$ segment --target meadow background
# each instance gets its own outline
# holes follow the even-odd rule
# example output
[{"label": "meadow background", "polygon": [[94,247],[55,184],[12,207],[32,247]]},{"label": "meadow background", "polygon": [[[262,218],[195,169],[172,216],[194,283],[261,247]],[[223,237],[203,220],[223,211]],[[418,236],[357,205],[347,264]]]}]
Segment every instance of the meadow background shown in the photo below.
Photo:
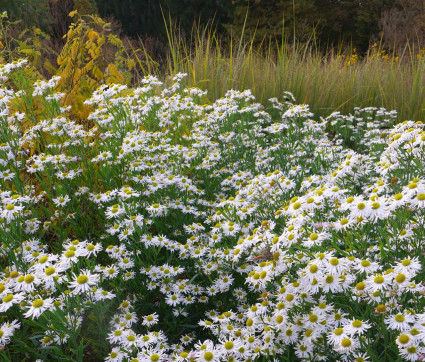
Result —
[{"label": "meadow background", "polygon": [[425,359],[425,277],[423,248],[425,237],[425,139],[423,118],[425,109],[425,2],[412,0],[335,1],[331,0],[251,1],[21,0],[0,0],[0,359],[7,361],[293,361],[297,360],[390,361],[419,361]]},{"label": "meadow background", "polygon": [[[8,21],[4,20],[1,29],[2,57],[5,62],[22,57],[28,58],[39,74],[46,77],[57,75],[65,76],[64,89],[86,96],[113,73],[125,84],[136,85],[145,75],[154,74],[163,78],[182,72],[189,73],[185,84],[207,89],[211,100],[223,96],[228,89],[251,89],[258,100],[263,103],[287,90],[291,91],[299,102],[309,104],[317,115],[328,115],[334,111],[350,112],[356,107],[374,106],[397,109],[402,120],[422,118],[425,110],[424,71],[424,55],[425,11],[423,2],[386,0],[352,1],[314,0],[292,1],[166,1],[122,1],[68,0],[64,1],[40,0],[24,0],[19,2],[2,0],[0,8],[8,12]],[[70,66],[84,69],[81,74],[69,74]],[[67,16],[74,9],[79,13],[74,17]],[[85,91],[79,89],[78,83],[85,83]],[[71,25],[75,29],[65,37]],[[96,40],[95,35],[102,38],[102,44]]]}]

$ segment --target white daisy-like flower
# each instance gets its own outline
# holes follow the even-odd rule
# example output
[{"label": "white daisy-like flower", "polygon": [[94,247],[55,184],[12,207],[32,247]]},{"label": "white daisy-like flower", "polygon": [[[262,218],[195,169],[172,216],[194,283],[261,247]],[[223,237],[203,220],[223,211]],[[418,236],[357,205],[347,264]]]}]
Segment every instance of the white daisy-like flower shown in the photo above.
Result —
[{"label": "white daisy-like flower", "polygon": [[351,351],[355,349],[359,346],[359,341],[356,339],[352,337],[346,337],[342,339],[339,344],[336,345],[335,350],[341,352],[346,352]]},{"label": "white daisy-like flower", "polygon": [[391,277],[385,274],[372,274],[372,275],[368,277],[365,281],[366,285],[366,290],[372,293],[383,290],[387,287]]},{"label": "white daisy-like flower", "polygon": [[333,344],[335,345],[339,345],[343,339],[348,337],[347,334],[344,333],[344,329],[340,327],[339,327],[337,328],[336,328],[327,335],[328,341]]},{"label": "white daisy-like flower", "polygon": [[97,256],[98,252],[100,252],[102,249],[102,245],[99,243],[94,244],[88,243],[85,247],[86,252],[85,254],[86,257]]},{"label": "white daisy-like flower", "polygon": [[16,205],[12,203],[5,205],[2,210],[0,215],[3,219],[4,218],[9,222],[13,220],[19,215],[24,208],[24,207],[20,205]]},{"label": "white daisy-like flower", "polygon": [[2,299],[2,303],[0,305],[0,312],[5,312],[11,307],[15,304],[18,304],[25,299],[25,295],[21,292],[22,293],[9,294],[5,295]]},{"label": "white daisy-like flower", "polygon": [[153,313],[149,315],[143,317],[142,324],[149,327],[156,324],[157,323],[159,319],[157,313]]},{"label": "white daisy-like flower", "polygon": [[203,349],[198,350],[200,351],[196,351],[196,361],[205,362],[217,362],[221,361],[222,354],[219,350],[212,347],[206,347]]},{"label": "white daisy-like flower", "polygon": [[353,335],[357,333],[362,335],[365,331],[371,327],[372,326],[358,319],[353,319],[351,322],[343,327],[345,333],[352,336]]},{"label": "white daisy-like flower", "polygon": [[96,290],[94,296],[93,295],[94,300],[98,301],[109,300],[114,298],[115,296],[115,294],[103,289],[99,288],[97,289]]},{"label": "white daisy-like flower", "polygon": [[15,290],[23,291],[29,293],[35,291],[36,287],[41,283],[41,279],[36,275],[30,274],[26,274],[18,277],[16,281]]},{"label": "white daisy-like flower", "polygon": [[396,273],[403,273],[416,275],[415,274],[422,268],[420,263],[417,257],[413,258],[408,258],[404,259],[395,266],[394,271]]},{"label": "white daisy-like flower", "polygon": [[238,339],[229,339],[221,341],[220,350],[223,354],[234,354],[239,348],[243,346],[243,342]]},{"label": "white daisy-like flower", "polygon": [[12,321],[14,322],[8,323],[9,322],[3,323],[0,327],[0,345],[4,345],[8,344],[16,329],[20,328],[20,322],[19,324],[17,320]]},{"label": "white daisy-like flower", "polygon": [[389,205],[388,207],[390,211],[395,210],[398,208],[403,207],[408,201],[408,197],[402,193],[400,193],[393,195],[389,200]]},{"label": "white daisy-like flower", "polygon": [[350,205],[349,209],[351,213],[350,216],[351,218],[355,218],[359,216],[364,217],[362,218],[367,218],[371,215],[372,211],[370,204],[366,201],[360,199],[356,202],[351,204]]},{"label": "white daisy-like flower", "polygon": [[379,268],[379,264],[375,262],[372,262],[366,259],[364,260],[359,260],[358,265],[357,263],[354,267],[359,273],[363,273],[364,272],[368,274],[375,272]]},{"label": "white daisy-like flower", "polygon": [[410,329],[411,325],[415,323],[415,318],[413,315],[409,314],[405,314],[399,313],[401,314],[391,315],[385,318],[385,320],[384,320],[387,325],[389,329],[396,330],[404,331]]},{"label": "white daisy-like flower", "polygon": [[40,299],[42,298],[37,298],[31,302],[30,306],[28,310],[24,315],[27,319],[31,317],[32,319],[37,318],[47,310],[52,310],[53,308],[53,300],[52,298]]},{"label": "white daisy-like flower", "polygon": [[425,352],[425,348],[421,347],[417,344],[414,344],[406,348],[400,348],[399,351],[400,355],[405,359],[409,361],[420,361],[423,356]]},{"label": "white daisy-like flower", "polygon": [[53,202],[57,207],[62,206],[60,207],[64,206],[71,200],[69,196],[67,195],[63,196],[60,196],[54,199],[53,198]]},{"label": "white daisy-like flower", "polygon": [[106,278],[111,279],[116,277],[117,276],[119,272],[119,268],[118,267],[114,265],[112,265],[105,267],[102,271],[102,273],[105,279]]},{"label": "white daisy-like flower", "polygon": [[334,257],[329,259],[329,263],[325,265],[327,270],[327,273],[334,275],[343,274],[346,269],[347,271],[348,266],[347,259],[343,258],[338,258]]},{"label": "white daisy-like flower", "polygon": [[162,350],[154,349],[148,349],[143,352],[144,357],[145,357],[144,361],[160,362],[164,360],[165,356],[163,351]]},{"label": "white daisy-like flower", "polygon": [[69,288],[73,289],[73,293],[76,294],[85,293],[89,291],[94,286],[96,286],[99,280],[99,275],[97,274],[93,274],[92,275],[90,271],[81,271],[83,272],[78,275],[74,275],[74,280],[68,284]]},{"label": "white daisy-like flower", "polygon": [[105,362],[120,362],[124,360],[124,358],[126,358],[129,356],[120,348],[116,347],[115,346],[106,358],[105,357]]},{"label": "white daisy-like flower", "polygon": [[415,341],[415,339],[408,333],[401,333],[397,338],[395,342],[399,347],[400,348],[406,348],[412,345]]},{"label": "white daisy-like flower", "polygon": [[388,217],[390,213],[390,211],[388,208],[385,198],[373,198],[375,199],[369,201],[370,210],[369,217],[371,217],[377,219],[384,219]]}]

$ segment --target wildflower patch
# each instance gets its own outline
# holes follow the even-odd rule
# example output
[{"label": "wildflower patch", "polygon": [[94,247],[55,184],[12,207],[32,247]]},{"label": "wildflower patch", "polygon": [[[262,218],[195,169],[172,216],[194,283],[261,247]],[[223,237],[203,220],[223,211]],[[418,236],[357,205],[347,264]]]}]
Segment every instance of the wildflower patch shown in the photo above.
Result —
[{"label": "wildflower patch", "polygon": [[[146,77],[140,88],[130,89],[117,83],[99,87],[85,103],[93,109],[88,118],[94,126],[90,129],[70,119],[69,108],[60,103],[64,95],[55,91],[59,79],[31,84],[21,82],[25,60],[0,67],[0,234],[2,242],[0,253],[0,331],[1,357],[7,360],[60,360],[155,361],[344,360],[419,360],[425,356],[424,270],[425,142],[424,123],[409,121],[396,124],[397,113],[380,108],[356,108],[351,115],[334,114],[317,120],[305,104],[298,105],[290,93],[284,94],[284,102],[271,98],[269,109],[257,103],[250,91],[229,91],[224,98],[208,103],[203,90],[181,86],[184,75],[179,73],[168,88],[156,77]],[[33,116],[30,106],[35,98],[45,107],[43,115]],[[19,112],[12,105],[18,104],[28,105]]]}]

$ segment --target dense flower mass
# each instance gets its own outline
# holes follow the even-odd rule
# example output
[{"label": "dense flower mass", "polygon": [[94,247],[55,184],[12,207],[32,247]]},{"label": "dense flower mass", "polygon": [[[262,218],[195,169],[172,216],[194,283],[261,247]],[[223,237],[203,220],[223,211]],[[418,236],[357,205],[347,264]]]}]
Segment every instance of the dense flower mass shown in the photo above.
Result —
[{"label": "dense flower mass", "polygon": [[[201,89],[183,87],[184,74],[175,75],[168,87],[152,75],[144,79],[140,88],[130,89],[114,83],[100,87],[85,104],[92,109],[87,126],[73,121],[60,101],[64,95],[55,93],[56,78],[15,91],[24,76],[25,61],[0,67],[0,208],[1,220],[0,315],[5,321],[0,327],[0,357],[19,361],[26,352],[35,360],[101,358],[110,361],[194,361],[315,360],[343,361],[422,360],[425,356],[424,214],[425,204],[425,124],[408,120],[397,125],[397,112],[374,108],[355,109],[352,115],[333,114],[317,120],[306,104],[298,105],[291,93],[284,93],[284,102],[271,98],[269,109],[257,103],[250,91],[230,91],[212,104]],[[27,107],[36,102],[44,107],[38,115]],[[22,342],[28,346],[28,351],[22,352]]]}]

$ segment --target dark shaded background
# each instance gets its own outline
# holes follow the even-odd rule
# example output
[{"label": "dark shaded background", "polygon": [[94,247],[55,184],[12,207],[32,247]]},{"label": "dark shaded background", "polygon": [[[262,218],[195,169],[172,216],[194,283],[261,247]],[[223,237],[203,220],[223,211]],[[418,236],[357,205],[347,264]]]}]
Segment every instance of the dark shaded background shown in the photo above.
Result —
[{"label": "dark shaded background", "polygon": [[323,48],[344,44],[356,48],[361,52],[366,51],[372,42],[381,42],[387,50],[401,47],[412,41],[422,46],[425,42],[425,0],[232,0],[62,0],[0,0],[0,9],[8,12],[11,19],[20,20],[28,26],[36,26],[54,37],[60,38],[65,32],[70,21],[65,15],[71,9],[78,9],[81,14],[97,13],[104,18],[113,19],[124,34],[133,37],[149,37],[164,41],[166,37],[164,18],[171,19],[178,24],[183,34],[190,34],[194,24],[201,25],[212,24],[217,33],[224,36],[230,35],[238,37],[243,32],[246,37],[258,41],[266,40],[281,41],[283,36],[289,41],[297,40],[303,42],[313,39]]}]

